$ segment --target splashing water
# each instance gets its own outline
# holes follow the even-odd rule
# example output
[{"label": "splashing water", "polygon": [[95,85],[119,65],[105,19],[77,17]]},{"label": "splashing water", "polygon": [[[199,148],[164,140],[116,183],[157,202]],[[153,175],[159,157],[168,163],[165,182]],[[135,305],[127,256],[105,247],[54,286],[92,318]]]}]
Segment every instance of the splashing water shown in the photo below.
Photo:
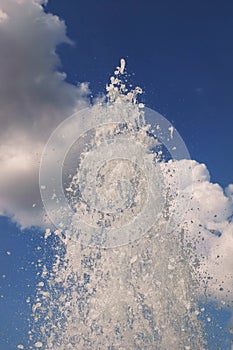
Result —
[{"label": "splashing water", "polygon": [[[107,87],[107,101],[99,103],[92,107],[92,114],[97,122],[98,127],[89,128],[69,150],[65,155],[63,174],[63,185],[66,199],[73,213],[68,216],[56,193],[52,196],[59,208],[59,214],[51,214],[53,220],[60,223],[54,233],[46,229],[45,240],[52,256],[44,265],[33,310],[33,326],[30,336],[30,348],[69,350],[101,349],[186,349],[199,350],[205,347],[197,300],[197,291],[198,283],[190,263],[190,250],[185,249],[183,233],[179,227],[180,216],[177,212],[183,212],[184,206],[176,206],[179,184],[170,183],[169,178],[176,172],[175,161],[172,168],[167,167],[168,162],[164,154],[158,137],[160,126],[153,130],[145,121],[144,105],[137,102],[137,96],[143,92],[138,86],[133,90],[128,90],[126,82],[125,61],[122,59]],[[174,136],[175,132],[171,127],[168,131],[171,140]],[[186,193],[183,200],[185,204],[190,193]],[[177,219],[171,219],[175,211]],[[69,216],[68,225],[65,217]]]}]

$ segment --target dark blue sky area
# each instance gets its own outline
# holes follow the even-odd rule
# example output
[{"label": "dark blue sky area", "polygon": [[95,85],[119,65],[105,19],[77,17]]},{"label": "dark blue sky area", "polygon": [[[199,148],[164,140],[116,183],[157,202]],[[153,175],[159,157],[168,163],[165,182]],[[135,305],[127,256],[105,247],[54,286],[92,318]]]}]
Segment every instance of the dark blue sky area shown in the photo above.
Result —
[{"label": "dark blue sky area", "polygon": [[[23,232],[8,218],[1,216],[0,221],[1,244],[0,247],[0,350],[16,350],[18,344],[27,344],[28,336],[27,332],[30,329],[29,322],[31,311],[31,304],[25,303],[28,297],[35,297],[35,292],[39,277],[37,274],[42,269],[38,269],[38,259],[43,259],[43,249],[39,249],[43,246],[43,240],[39,231],[35,229],[31,229]],[[29,348],[25,346],[25,350]]]},{"label": "dark blue sky area", "polygon": [[128,73],[136,73],[131,78],[133,83],[141,86],[144,90],[143,100],[147,106],[156,110],[162,114],[175,125],[185,141],[193,159],[206,163],[210,171],[213,182],[218,182],[224,186],[233,181],[233,163],[232,159],[233,137],[233,1],[191,1],[119,0],[50,0],[46,10],[55,14],[64,19],[67,25],[69,37],[77,44],[73,47],[62,45],[58,50],[62,63],[62,68],[68,75],[68,80],[74,83],[85,81],[90,82],[90,87],[94,95],[104,91],[104,87],[120,57],[127,58]]}]

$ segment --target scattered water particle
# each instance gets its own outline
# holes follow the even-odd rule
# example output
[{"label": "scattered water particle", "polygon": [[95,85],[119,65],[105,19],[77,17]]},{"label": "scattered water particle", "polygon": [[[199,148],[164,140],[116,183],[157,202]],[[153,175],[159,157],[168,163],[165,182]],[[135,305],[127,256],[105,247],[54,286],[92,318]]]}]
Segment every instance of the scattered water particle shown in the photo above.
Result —
[{"label": "scattered water particle", "polygon": [[38,283],[37,286],[39,287],[43,287],[44,286],[44,282],[42,281]]},{"label": "scattered water particle", "polygon": [[51,231],[48,227],[45,231],[45,237],[44,235],[45,240],[51,235]]},{"label": "scattered water particle", "polygon": [[36,304],[32,306],[32,312],[35,313],[35,311],[41,307],[41,303],[36,303]]},{"label": "scattered water particle", "polygon": [[36,348],[40,348],[44,345],[40,342],[37,342],[34,344]]},{"label": "scattered water particle", "polygon": [[168,270],[172,270],[171,271],[175,269],[175,266],[174,266],[170,264],[168,264]]},{"label": "scattered water particle", "polygon": [[73,192],[73,189],[69,187],[65,189],[67,190],[65,191],[69,192]]},{"label": "scattered water particle", "polygon": [[137,261],[137,256],[133,256],[130,261],[131,265],[132,264]]},{"label": "scattered water particle", "polygon": [[119,70],[121,74],[123,74],[125,69],[125,65],[126,65],[125,59],[122,58],[120,61],[121,66],[120,66]]},{"label": "scattered water particle", "polygon": [[175,127],[171,126],[167,129],[170,131],[170,138],[172,139],[173,138],[174,128]]}]

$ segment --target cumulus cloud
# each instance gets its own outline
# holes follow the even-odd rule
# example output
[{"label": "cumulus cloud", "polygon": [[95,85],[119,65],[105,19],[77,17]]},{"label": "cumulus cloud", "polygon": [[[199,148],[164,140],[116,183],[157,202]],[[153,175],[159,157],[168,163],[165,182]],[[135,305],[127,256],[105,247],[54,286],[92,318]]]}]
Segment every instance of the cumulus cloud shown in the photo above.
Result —
[{"label": "cumulus cloud", "polygon": [[41,220],[41,207],[38,184],[38,170],[41,151],[52,130],[64,119],[78,109],[84,107],[87,103],[88,86],[84,83],[77,86],[69,84],[65,81],[66,76],[58,70],[60,63],[56,50],[57,45],[63,43],[72,44],[66,33],[66,25],[56,16],[45,13],[42,6],[46,1],[26,0],[1,0],[0,5],[0,99],[1,108],[0,113],[1,126],[0,133],[1,142],[0,149],[0,213],[12,215],[22,227],[39,224]]},{"label": "cumulus cloud", "polygon": [[[180,187],[184,202],[173,215],[176,216],[174,221],[179,221],[180,209],[182,216],[182,221],[178,231],[183,227],[187,246],[193,245],[190,251],[190,259],[193,265],[196,261],[199,280],[206,291],[206,295],[210,298],[225,301],[233,301],[233,224],[232,220],[233,214],[233,184],[229,185],[225,190],[219,185],[211,182],[210,176],[206,165],[197,162],[192,160],[181,160],[173,165],[171,161],[165,166],[170,168],[174,165],[177,170],[176,173],[179,177],[181,181]],[[170,186],[174,186],[178,181],[175,174],[174,179],[170,180]],[[191,173],[186,169],[192,169]]]}]

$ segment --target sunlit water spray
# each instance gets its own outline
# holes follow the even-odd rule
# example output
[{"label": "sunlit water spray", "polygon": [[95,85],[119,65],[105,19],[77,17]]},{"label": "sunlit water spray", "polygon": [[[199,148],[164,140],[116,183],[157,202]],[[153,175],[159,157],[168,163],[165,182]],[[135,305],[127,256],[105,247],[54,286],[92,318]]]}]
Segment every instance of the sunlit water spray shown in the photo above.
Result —
[{"label": "sunlit water spray", "polygon": [[128,90],[126,82],[125,61],[121,60],[107,88],[107,101],[101,100],[91,108],[72,117],[54,132],[48,144],[42,159],[41,178],[41,193],[48,214],[57,228],[52,234],[48,229],[45,235],[46,244],[53,247],[53,259],[44,263],[33,311],[34,324],[30,336],[31,348],[68,350],[103,349],[113,350],[126,349],[185,349],[200,350],[205,346],[197,301],[198,280],[191,263],[195,260],[195,241],[186,241],[185,234],[180,225],[191,195],[191,190],[184,192],[175,159],[188,157],[187,151],[175,129],[164,119],[138,102],[137,95],[142,93],[141,89]]}]

